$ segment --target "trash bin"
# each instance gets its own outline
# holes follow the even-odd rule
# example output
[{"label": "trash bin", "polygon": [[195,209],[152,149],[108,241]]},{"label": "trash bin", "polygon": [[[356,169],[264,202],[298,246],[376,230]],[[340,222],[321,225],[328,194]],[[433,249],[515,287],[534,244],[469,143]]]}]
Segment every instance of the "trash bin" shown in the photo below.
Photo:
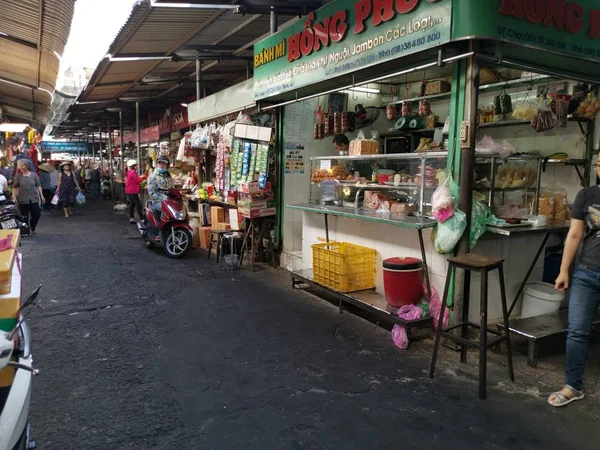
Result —
[{"label": "trash bin", "polygon": [[388,304],[394,307],[400,307],[409,304],[415,304],[420,300],[423,293],[423,264],[420,259],[407,257],[394,257],[383,260],[383,276],[385,296]]},{"label": "trash bin", "polygon": [[555,290],[552,284],[540,282],[531,282],[526,284],[524,291],[521,318],[531,317],[545,314],[549,314],[557,312],[565,295],[565,292],[560,292]]}]

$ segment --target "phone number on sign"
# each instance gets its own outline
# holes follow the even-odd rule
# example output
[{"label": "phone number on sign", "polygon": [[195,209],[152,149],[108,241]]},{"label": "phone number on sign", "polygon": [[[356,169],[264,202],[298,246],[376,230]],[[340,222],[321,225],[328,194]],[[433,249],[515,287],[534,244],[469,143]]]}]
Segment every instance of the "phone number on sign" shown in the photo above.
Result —
[{"label": "phone number on sign", "polygon": [[436,32],[419,38],[406,41],[386,50],[382,50],[378,52],[361,57],[352,62],[345,63],[339,66],[326,69],[326,75],[334,75],[343,73],[360,68],[361,67],[372,64],[380,60],[389,58],[412,50],[415,51],[420,47],[426,44],[434,43],[441,38],[441,32]]},{"label": "phone number on sign", "polygon": [[538,35],[530,32],[522,31],[502,26],[498,26],[497,33],[499,36],[538,46],[542,46],[548,48],[555,49],[559,51],[565,51],[579,54],[583,56],[594,57],[600,57],[600,49],[596,49],[588,47],[579,46],[574,44],[570,45],[561,40],[554,39],[543,35]]}]

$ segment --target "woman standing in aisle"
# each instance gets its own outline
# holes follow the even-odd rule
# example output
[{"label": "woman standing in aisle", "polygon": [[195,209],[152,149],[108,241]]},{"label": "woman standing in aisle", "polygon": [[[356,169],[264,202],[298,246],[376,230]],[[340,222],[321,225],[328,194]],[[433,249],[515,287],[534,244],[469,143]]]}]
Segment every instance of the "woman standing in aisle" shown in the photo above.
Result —
[{"label": "woman standing in aisle", "polygon": [[137,171],[138,165],[136,160],[132,159],[127,162],[128,171],[127,171],[125,191],[129,200],[129,207],[130,223],[134,224],[137,222],[134,218],[134,211],[136,209],[140,220],[143,220],[143,212],[140,199],[141,187],[141,178],[138,176]]},{"label": "woman standing in aisle", "polygon": [[72,170],[72,166],[69,161],[65,161],[60,165],[61,171],[58,178],[58,184],[56,192],[59,196],[59,205],[62,206],[64,213],[64,217],[67,218],[72,216],[72,212],[71,208],[75,202],[76,190],[81,191],[80,187],[75,174]]},{"label": "woman standing in aisle", "polygon": [[45,203],[39,178],[36,174],[30,171],[29,163],[22,159],[18,163],[19,172],[15,177],[13,185],[13,200],[18,204],[20,212],[28,223],[32,234],[36,234],[36,228],[41,215],[40,207],[40,203]]},{"label": "woman standing in aisle", "polygon": [[[584,398],[583,383],[583,373],[587,358],[590,333],[600,302],[600,184],[582,189],[578,194],[572,208],[570,229],[565,243],[559,277],[555,280],[555,290],[564,291],[570,286],[568,318],[568,330],[566,352],[566,384],[561,390],[550,395],[547,402],[556,408]],[[600,161],[596,161],[596,173],[600,177]],[[570,270],[575,260],[575,269],[571,277]]]}]

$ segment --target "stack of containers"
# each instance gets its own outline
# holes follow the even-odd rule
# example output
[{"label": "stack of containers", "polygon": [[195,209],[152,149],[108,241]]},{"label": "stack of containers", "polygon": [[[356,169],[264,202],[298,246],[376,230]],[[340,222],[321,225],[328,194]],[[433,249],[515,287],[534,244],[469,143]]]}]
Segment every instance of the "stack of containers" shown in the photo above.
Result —
[{"label": "stack of containers", "polygon": [[[21,280],[21,266],[22,256],[16,250],[20,242],[20,230],[0,230],[0,242],[5,243],[5,246],[10,248],[0,252],[0,330],[4,332],[10,332],[15,328],[18,318],[18,311],[20,307],[22,283]],[[12,385],[15,369],[10,366],[0,370],[0,388]],[[10,235],[10,245],[7,243]]]}]

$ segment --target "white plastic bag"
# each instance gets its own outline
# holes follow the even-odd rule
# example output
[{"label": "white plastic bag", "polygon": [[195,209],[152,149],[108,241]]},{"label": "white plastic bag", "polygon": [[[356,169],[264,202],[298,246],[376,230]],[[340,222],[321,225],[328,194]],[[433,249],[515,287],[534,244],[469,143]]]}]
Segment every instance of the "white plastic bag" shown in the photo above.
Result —
[{"label": "white plastic bag", "polygon": [[463,211],[456,209],[452,217],[447,220],[443,223],[438,223],[435,230],[435,247],[437,252],[441,254],[447,254],[452,252],[460,239],[466,228],[467,224],[466,215]]},{"label": "white plastic bag", "polygon": [[51,204],[56,206],[57,204],[58,206],[59,200],[59,195],[57,194],[55,194],[52,199],[51,202]]}]

